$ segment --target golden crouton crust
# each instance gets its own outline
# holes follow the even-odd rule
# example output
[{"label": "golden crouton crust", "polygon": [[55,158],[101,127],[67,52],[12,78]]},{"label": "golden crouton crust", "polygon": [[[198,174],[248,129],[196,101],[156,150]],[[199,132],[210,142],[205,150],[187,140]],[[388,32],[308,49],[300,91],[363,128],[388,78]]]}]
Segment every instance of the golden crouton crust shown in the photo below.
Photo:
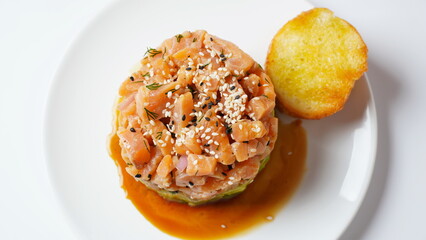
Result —
[{"label": "golden crouton crust", "polygon": [[351,91],[356,80],[360,78],[367,69],[367,48],[361,37],[355,28],[344,20],[335,16],[329,9],[321,8],[314,8],[301,14],[283,26],[274,37],[270,46],[266,62],[266,71],[273,81],[277,95],[279,108],[293,116],[308,119],[319,119],[333,114],[342,109]]}]

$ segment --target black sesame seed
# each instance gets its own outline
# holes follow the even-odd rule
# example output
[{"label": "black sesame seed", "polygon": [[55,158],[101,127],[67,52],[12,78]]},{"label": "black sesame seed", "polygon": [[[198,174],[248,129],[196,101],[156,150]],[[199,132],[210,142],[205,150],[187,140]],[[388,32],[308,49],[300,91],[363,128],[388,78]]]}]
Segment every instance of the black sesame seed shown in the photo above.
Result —
[{"label": "black sesame seed", "polygon": [[132,76],[130,76],[130,80],[133,81],[134,81],[134,77]]},{"label": "black sesame seed", "polygon": [[201,70],[203,70],[205,67],[205,65],[200,65],[198,68]]},{"label": "black sesame seed", "polygon": [[131,130],[129,131],[133,132],[137,132],[136,131],[133,127],[129,129]]},{"label": "black sesame seed", "polygon": [[189,180],[189,185],[192,186],[194,185],[194,183],[190,181]]},{"label": "black sesame seed", "polygon": [[210,37],[210,41],[213,41],[213,38]]},{"label": "black sesame seed", "polygon": [[236,101],[238,99],[242,96],[239,95],[238,94],[235,98]]},{"label": "black sesame seed", "polygon": [[224,172],[222,172],[222,175],[226,176],[228,175]]},{"label": "black sesame seed", "polygon": [[173,121],[172,119],[171,124],[174,124],[174,120]]},{"label": "black sesame seed", "polygon": [[230,90],[234,90],[236,87],[235,86],[231,86],[230,89]]},{"label": "black sesame seed", "polygon": [[152,175],[150,174],[148,174],[148,181],[151,180]]},{"label": "black sesame seed", "polygon": [[270,142],[269,139],[266,145],[267,146],[269,146]]},{"label": "black sesame seed", "polygon": [[191,111],[195,113],[197,111],[195,109],[191,109],[193,110]]},{"label": "black sesame seed", "polygon": [[205,98],[206,101],[210,99],[210,96],[209,96]]},{"label": "black sesame seed", "polygon": [[171,133],[172,138],[176,138],[176,134],[172,132]]},{"label": "black sesame seed", "polygon": [[212,120],[208,117],[206,117],[204,118],[208,121]]},{"label": "black sesame seed", "polygon": [[205,103],[202,107],[203,110],[207,105]]},{"label": "black sesame seed", "polygon": [[233,168],[232,163],[231,165],[227,165],[228,169],[228,170],[232,170]]},{"label": "black sesame seed", "polygon": [[223,58],[222,58],[219,60],[223,62],[227,60],[227,58],[225,57]]},{"label": "black sesame seed", "polygon": [[135,175],[135,178],[140,178],[141,177],[141,173],[140,175],[139,173]]},{"label": "black sesame seed", "polygon": [[197,126],[197,122],[196,121],[193,125],[195,128]]},{"label": "black sesame seed", "polygon": [[216,103],[217,105],[220,101],[218,98],[216,101]]},{"label": "black sesame seed", "polygon": [[196,122],[197,120],[198,119],[194,116],[193,118],[192,116],[191,122]]},{"label": "black sesame seed", "polygon": [[257,86],[260,87],[261,86],[260,81]]},{"label": "black sesame seed", "polygon": [[220,58],[224,58],[226,56],[222,53],[218,56],[220,56]]},{"label": "black sesame seed", "polygon": [[190,124],[189,124],[184,127],[188,128],[192,125]]},{"label": "black sesame seed", "polygon": [[212,109],[210,108],[215,104],[213,102],[209,102],[208,105],[208,109]]},{"label": "black sesame seed", "polygon": [[204,82],[202,82],[201,81],[200,86],[203,86]]},{"label": "black sesame seed", "polygon": [[193,69],[191,67],[187,67],[186,70],[189,71]]},{"label": "black sesame seed", "polygon": [[217,120],[215,124],[216,126],[217,128],[218,126],[218,122]]},{"label": "black sesame seed", "polygon": [[185,113],[182,117],[182,121],[185,121],[186,117]]},{"label": "black sesame seed", "polygon": [[204,147],[209,147],[211,145],[209,144],[204,144]]},{"label": "black sesame seed", "polygon": [[249,143],[249,141],[243,141],[243,143]]},{"label": "black sesame seed", "polygon": [[230,127],[229,126],[226,130],[227,135],[228,134],[231,134],[232,132],[232,128]]}]

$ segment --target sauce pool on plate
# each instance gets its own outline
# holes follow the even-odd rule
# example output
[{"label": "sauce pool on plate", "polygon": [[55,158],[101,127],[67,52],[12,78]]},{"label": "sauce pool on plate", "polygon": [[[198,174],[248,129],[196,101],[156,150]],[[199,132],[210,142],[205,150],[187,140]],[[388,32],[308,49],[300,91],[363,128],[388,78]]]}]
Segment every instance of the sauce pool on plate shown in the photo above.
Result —
[{"label": "sauce pool on plate", "polygon": [[155,192],[147,188],[143,183],[137,181],[125,171],[126,164],[121,157],[117,134],[110,138],[110,153],[119,169],[122,182],[122,187],[131,201],[143,216],[155,226],[164,232],[173,236],[186,239],[213,239],[229,237],[246,231],[255,226],[266,222],[273,221],[275,215],[291,197],[300,183],[306,168],[305,162],[307,146],[306,134],[299,119],[289,124],[284,124],[280,122],[277,143],[266,166],[244,192],[232,199],[195,207],[191,207],[185,204],[165,200]]}]

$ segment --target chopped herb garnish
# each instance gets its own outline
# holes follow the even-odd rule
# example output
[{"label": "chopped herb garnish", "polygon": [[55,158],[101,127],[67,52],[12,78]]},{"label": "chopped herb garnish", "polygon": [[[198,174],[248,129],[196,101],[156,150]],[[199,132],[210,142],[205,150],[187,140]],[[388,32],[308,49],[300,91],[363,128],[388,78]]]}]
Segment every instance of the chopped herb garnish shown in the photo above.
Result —
[{"label": "chopped herb garnish", "polygon": [[156,139],[161,139],[162,137],[163,132],[157,132]]},{"label": "chopped herb garnish", "polygon": [[180,42],[180,41],[183,37],[183,35],[179,34],[175,36],[178,43]]},{"label": "chopped herb garnish", "polygon": [[146,56],[147,54],[151,57],[153,57],[157,55],[157,54],[161,54],[163,52],[153,48],[147,48],[147,51],[145,53]]},{"label": "chopped herb garnish", "polygon": [[270,98],[266,95],[264,94],[260,95],[263,96],[267,98]]},{"label": "chopped herb garnish", "polygon": [[154,112],[152,112],[146,108],[144,108],[146,113],[149,120],[155,120],[158,116],[158,114]]},{"label": "chopped herb garnish", "polygon": [[234,74],[230,76],[238,78],[239,76],[240,75],[236,75]]},{"label": "chopped herb garnish", "polygon": [[162,86],[162,84],[157,83],[154,83],[150,84],[145,86],[145,87],[150,90],[156,90]]},{"label": "chopped herb garnish", "polygon": [[258,63],[258,67],[262,69],[263,69],[261,65],[259,64]]},{"label": "chopped herb garnish", "polygon": [[269,84],[270,82],[266,79],[268,78],[264,78],[266,82],[267,81]]},{"label": "chopped herb garnish", "polygon": [[175,191],[168,191],[172,194],[176,194],[180,191],[177,190]]},{"label": "chopped herb garnish", "polygon": [[133,132],[137,132],[136,131],[133,127],[129,129],[131,130],[129,131]]},{"label": "chopped herb garnish", "polygon": [[139,173],[135,175],[135,178],[140,178],[141,177],[141,173],[140,175]]},{"label": "chopped herb garnish", "polygon": [[145,140],[143,141],[145,146],[145,147],[150,154],[150,149],[149,149],[147,144]]},{"label": "chopped herb garnish", "polygon": [[167,95],[168,93],[169,92],[173,93],[177,91],[177,89],[172,89],[168,91],[164,94]]},{"label": "chopped herb garnish", "polygon": [[249,141],[243,141],[243,143],[249,143]]},{"label": "chopped herb garnish", "polygon": [[146,72],[146,73],[141,76],[143,77],[150,77],[150,73],[148,72]]},{"label": "chopped herb garnish", "polygon": [[134,164],[130,163],[126,163],[128,166],[132,166]]},{"label": "chopped herb garnish", "polygon": [[132,83],[143,83],[145,81],[132,81]]},{"label": "chopped herb garnish", "polygon": [[132,76],[129,77],[131,81],[134,81],[134,77]]}]

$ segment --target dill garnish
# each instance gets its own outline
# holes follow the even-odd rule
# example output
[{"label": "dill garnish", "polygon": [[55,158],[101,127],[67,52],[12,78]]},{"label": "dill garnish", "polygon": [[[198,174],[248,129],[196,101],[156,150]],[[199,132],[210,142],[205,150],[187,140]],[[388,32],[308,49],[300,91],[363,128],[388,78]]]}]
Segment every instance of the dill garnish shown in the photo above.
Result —
[{"label": "dill garnish", "polygon": [[156,139],[161,139],[162,137],[163,132],[157,132]]},{"label": "dill garnish", "polygon": [[144,55],[150,54],[148,55],[151,57],[153,57],[157,55],[158,54],[162,53],[163,52],[153,48],[147,48],[147,50]]},{"label": "dill garnish", "polygon": [[146,73],[141,76],[143,77],[150,77],[150,73],[148,72],[146,72]]},{"label": "dill garnish", "polygon": [[180,42],[180,41],[183,37],[183,35],[179,34],[175,36],[178,43]]},{"label": "dill garnish", "polygon": [[150,150],[147,145],[145,140],[143,141],[146,149],[147,149],[148,153],[150,153]]},{"label": "dill garnish", "polygon": [[149,120],[155,120],[158,116],[158,114],[154,112],[152,112],[146,108],[144,108],[146,113]]},{"label": "dill garnish", "polygon": [[150,90],[155,90],[162,86],[162,84],[157,83],[154,83],[150,84],[145,86],[145,87]]}]

